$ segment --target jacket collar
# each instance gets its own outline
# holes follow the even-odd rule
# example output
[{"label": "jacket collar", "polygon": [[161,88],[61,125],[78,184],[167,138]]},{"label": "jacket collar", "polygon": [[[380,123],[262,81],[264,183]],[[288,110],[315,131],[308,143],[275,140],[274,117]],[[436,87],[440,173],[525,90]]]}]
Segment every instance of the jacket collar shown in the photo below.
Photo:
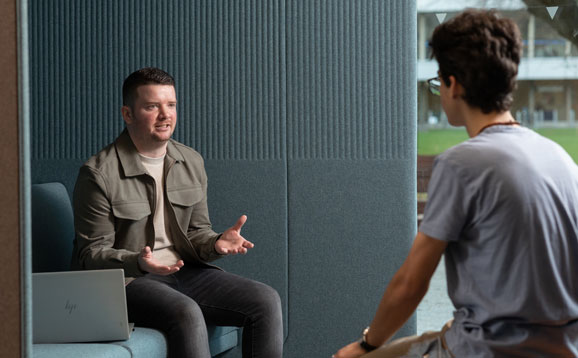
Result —
[{"label": "jacket collar", "polygon": [[[134,176],[142,175],[147,173],[147,171],[141,163],[141,159],[135,145],[130,137],[126,128],[125,128],[115,141],[115,147],[120,163],[125,175],[129,177]],[[184,162],[185,160],[183,156],[171,139],[168,143],[166,159],[178,162]]]}]

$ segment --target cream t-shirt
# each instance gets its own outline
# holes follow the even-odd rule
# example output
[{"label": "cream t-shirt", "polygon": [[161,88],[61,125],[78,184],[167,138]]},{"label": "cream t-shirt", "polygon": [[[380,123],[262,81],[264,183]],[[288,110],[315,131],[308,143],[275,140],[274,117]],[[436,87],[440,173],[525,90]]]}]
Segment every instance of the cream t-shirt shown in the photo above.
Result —
[{"label": "cream t-shirt", "polygon": [[154,218],[155,244],[153,254],[154,258],[160,263],[166,265],[173,265],[181,258],[175,250],[174,245],[170,237],[170,231],[165,221],[165,216],[167,209],[164,203],[165,197],[163,188],[164,186],[164,178],[163,174],[164,166],[164,160],[165,156],[158,158],[152,158],[139,154],[143,165],[147,171],[155,179],[156,193],[156,200]]}]

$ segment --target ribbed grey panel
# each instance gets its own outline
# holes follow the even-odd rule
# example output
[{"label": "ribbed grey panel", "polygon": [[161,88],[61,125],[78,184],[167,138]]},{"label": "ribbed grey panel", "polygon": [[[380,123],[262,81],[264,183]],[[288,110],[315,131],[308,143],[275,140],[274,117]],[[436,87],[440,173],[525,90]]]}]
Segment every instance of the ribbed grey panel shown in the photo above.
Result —
[{"label": "ribbed grey panel", "polygon": [[362,1],[340,0],[296,0],[288,2],[287,46],[288,50],[288,125],[287,129],[289,159],[386,159],[413,158],[415,130],[415,48],[407,45],[415,42],[414,31],[402,30],[411,28],[406,19],[415,17],[415,6],[413,1],[394,1],[372,0]]},{"label": "ribbed grey panel", "polygon": [[285,63],[284,0],[229,1],[225,0],[118,1],[58,0],[58,1],[30,1],[31,41],[31,75],[32,159],[73,159],[86,158],[114,139],[124,126],[120,114],[122,81],[133,70],[147,65],[164,68],[176,78],[179,104],[179,123],[174,138],[196,148],[208,159],[279,159],[285,157]]},{"label": "ribbed grey panel", "polygon": [[194,126],[188,126],[184,136],[199,144],[207,158],[222,159],[280,159],[285,157],[285,144],[284,49],[284,2],[255,0],[249,1],[216,1],[208,0],[204,6],[197,5],[195,14],[191,14],[190,18],[195,19],[192,54],[197,59],[192,68],[194,72],[183,76],[192,80],[189,87],[190,93],[185,89],[184,96],[192,102],[191,112],[196,114]]},{"label": "ribbed grey panel", "polygon": [[[362,329],[370,323],[386,285],[406,257],[415,234],[416,210],[415,196],[416,174],[416,9],[414,0],[287,0],[287,109],[288,185],[289,322],[290,332],[284,348],[287,357],[329,357],[341,347],[359,337]],[[415,319],[411,318],[396,334],[400,336],[415,334]]]},{"label": "ribbed grey panel", "polygon": [[[122,66],[118,66],[119,58],[114,56],[108,45],[114,42],[114,34],[119,32],[111,30],[112,15],[106,13],[107,3],[75,1],[52,1],[48,2],[32,1],[30,5],[31,41],[31,72],[32,158],[58,159],[63,158],[85,158],[111,139],[123,127],[119,114],[119,80],[123,76]],[[106,11],[104,16],[99,15],[98,11]]]}]

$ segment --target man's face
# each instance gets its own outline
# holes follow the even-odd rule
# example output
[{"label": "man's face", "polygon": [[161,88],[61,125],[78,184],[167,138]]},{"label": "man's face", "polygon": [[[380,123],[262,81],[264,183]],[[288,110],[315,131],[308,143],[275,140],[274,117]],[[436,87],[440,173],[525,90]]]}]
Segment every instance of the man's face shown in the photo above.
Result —
[{"label": "man's face", "polygon": [[126,107],[122,108],[125,121],[131,132],[131,136],[135,136],[137,141],[141,144],[148,146],[167,142],[173,134],[176,124],[177,117],[176,104],[176,94],[174,86],[168,85],[160,85],[152,84],[137,87],[137,97],[132,108]]}]

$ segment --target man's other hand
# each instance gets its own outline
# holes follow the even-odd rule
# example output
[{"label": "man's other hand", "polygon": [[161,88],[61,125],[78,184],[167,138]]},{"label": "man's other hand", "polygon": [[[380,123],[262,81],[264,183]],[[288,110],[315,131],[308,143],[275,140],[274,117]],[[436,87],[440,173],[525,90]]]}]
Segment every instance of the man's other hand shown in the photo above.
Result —
[{"label": "man's other hand", "polygon": [[244,239],[240,234],[242,226],[244,225],[247,219],[247,215],[242,215],[238,220],[235,225],[224,232],[219,239],[215,242],[215,249],[219,254],[224,255],[242,253],[240,254],[245,254],[249,249],[254,247],[254,244]]},{"label": "man's other hand", "polygon": [[138,263],[141,270],[151,273],[162,275],[168,275],[177,272],[180,268],[184,266],[184,261],[180,260],[175,264],[170,266],[159,264],[154,258],[151,250],[149,246],[145,246],[141,251],[138,257]]}]

